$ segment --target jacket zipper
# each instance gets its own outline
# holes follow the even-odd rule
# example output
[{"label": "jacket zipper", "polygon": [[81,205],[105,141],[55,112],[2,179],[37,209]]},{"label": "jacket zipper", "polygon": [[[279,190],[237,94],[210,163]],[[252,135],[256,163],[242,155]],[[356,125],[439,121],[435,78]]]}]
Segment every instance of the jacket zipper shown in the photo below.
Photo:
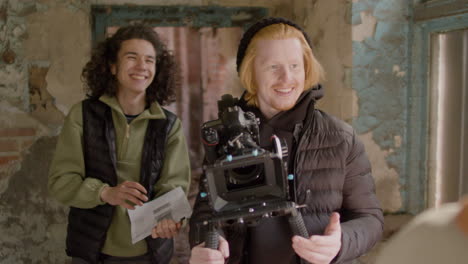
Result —
[{"label": "jacket zipper", "polygon": [[122,146],[120,153],[120,158],[124,158],[127,152],[128,143],[130,136],[130,126],[127,122],[125,129],[125,134]]},{"label": "jacket zipper", "polygon": [[126,124],[126,139],[128,140],[130,136],[130,125],[128,124]]}]

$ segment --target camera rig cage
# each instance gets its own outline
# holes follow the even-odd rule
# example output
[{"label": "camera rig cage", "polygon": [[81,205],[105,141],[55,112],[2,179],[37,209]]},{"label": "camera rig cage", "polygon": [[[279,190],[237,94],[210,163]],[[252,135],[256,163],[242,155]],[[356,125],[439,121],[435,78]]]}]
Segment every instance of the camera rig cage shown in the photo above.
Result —
[{"label": "camera rig cage", "polygon": [[216,228],[234,223],[241,223],[254,224],[263,217],[271,217],[285,215],[290,215],[289,222],[294,234],[305,237],[309,237],[297,205],[290,198],[288,181],[293,179],[287,173],[286,158],[288,154],[287,145],[274,135],[271,138],[273,152],[259,147],[259,119],[251,112],[244,112],[238,105],[238,99],[226,93],[218,102],[218,119],[206,122],[202,126],[201,131],[205,154],[205,160],[203,168],[205,176],[203,181],[206,191],[200,193],[200,197],[207,197],[212,211],[211,215],[197,220],[199,224],[209,228],[205,238],[206,246],[214,249],[218,249],[218,235]]}]

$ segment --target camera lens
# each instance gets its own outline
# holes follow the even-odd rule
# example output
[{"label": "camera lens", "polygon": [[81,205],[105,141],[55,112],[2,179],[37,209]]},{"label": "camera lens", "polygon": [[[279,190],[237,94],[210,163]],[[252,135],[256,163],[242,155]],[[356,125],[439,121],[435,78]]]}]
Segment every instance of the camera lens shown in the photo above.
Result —
[{"label": "camera lens", "polygon": [[256,164],[250,166],[240,167],[233,169],[225,171],[225,174],[228,185],[228,189],[231,190],[243,188],[248,187],[253,187],[263,183],[264,179],[263,174],[263,164]]}]

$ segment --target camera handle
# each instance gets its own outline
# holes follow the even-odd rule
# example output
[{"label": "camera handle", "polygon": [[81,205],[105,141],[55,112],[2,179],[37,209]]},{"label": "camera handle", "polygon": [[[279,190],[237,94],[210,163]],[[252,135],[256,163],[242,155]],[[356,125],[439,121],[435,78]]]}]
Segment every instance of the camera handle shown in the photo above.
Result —
[{"label": "camera handle", "polygon": [[[292,230],[294,235],[297,235],[305,238],[309,238],[308,232],[305,226],[305,224],[300,211],[295,208],[292,210],[291,214],[288,219],[290,226],[291,230]],[[301,264],[308,264],[310,263],[305,260],[301,259]]]},{"label": "camera handle", "polygon": [[[309,237],[307,229],[306,229],[304,221],[300,212],[297,208],[293,207],[290,213],[291,213],[288,219],[289,224],[292,231],[294,235],[297,235],[305,238]],[[208,226],[208,230],[205,236],[205,247],[208,248],[217,250],[219,245],[219,233],[217,232],[214,224],[210,223]],[[310,264],[306,260],[301,259],[301,264]]]},{"label": "camera handle", "polygon": [[301,214],[298,210],[294,210],[291,214],[288,220],[291,228],[294,234],[305,238],[309,238],[308,232],[306,228]]},{"label": "camera handle", "polygon": [[219,235],[215,228],[213,224],[210,224],[207,232],[205,238],[205,247],[217,250],[219,245],[219,239],[218,237]]}]

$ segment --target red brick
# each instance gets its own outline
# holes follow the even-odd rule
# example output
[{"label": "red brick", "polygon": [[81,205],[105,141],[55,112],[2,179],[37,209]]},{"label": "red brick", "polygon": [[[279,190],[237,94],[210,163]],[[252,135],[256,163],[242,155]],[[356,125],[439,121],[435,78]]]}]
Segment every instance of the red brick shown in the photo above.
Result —
[{"label": "red brick", "polygon": [[0,138],[0,152],[15,152],[19,151],[19,149],[18,144],[16,140],[8,140],[10,139],[2,140]]},{"label": "red brick", "polygon": [[4,165],[10,162],[15,161],[19,159],[19,156],[0,156],[0,165]]},{"label": "red brick", "polygon": [[27,136],[32,136],[36,135],[36,129],[32,128],[3,128],[1,129],[0,130],[0,137],[8,137]]}]

